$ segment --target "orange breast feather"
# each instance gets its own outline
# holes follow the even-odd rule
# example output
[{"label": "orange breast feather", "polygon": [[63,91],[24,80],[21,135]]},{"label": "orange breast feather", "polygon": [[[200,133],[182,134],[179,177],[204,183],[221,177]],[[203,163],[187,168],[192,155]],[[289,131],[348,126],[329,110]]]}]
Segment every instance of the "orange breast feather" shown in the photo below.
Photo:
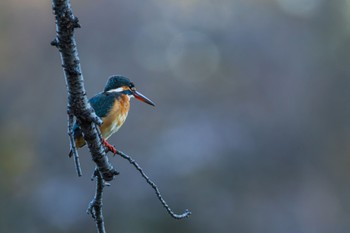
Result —
[{"label": "orange breast feather", "polygon": [[100,128],[103,138],[107,139],[114,133],[118,131],[125,121],[129,111],[130,105],[129,97],[125,95],[123,95],[119,97],[118,101],[115,101],[114,105],[111,110],[107,117],[103,118],[103,123],[100,127]]}]

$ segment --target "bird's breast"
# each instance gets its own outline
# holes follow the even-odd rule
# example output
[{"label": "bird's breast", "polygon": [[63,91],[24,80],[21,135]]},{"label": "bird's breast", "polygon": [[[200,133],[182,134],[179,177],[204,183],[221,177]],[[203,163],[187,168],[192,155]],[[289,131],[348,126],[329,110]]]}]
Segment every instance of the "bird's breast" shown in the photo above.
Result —
[{"label": "bird's breast", "polygon": [[105,139],[107,139],[114,133],[118,131],[125,121],[127,117],[130,106],[129,97],[125,95],[123,95],[118,98],[113,105],[107,116],[103,118],[103,123],[100,128],[102,134]]}]

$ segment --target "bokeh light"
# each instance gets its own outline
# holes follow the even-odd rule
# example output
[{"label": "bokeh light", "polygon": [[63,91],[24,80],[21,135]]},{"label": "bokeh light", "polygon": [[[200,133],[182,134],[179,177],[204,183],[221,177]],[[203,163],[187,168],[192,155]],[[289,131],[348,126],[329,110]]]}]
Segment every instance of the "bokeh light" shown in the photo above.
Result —
[{"label": "bokeh light", "polygon": [[205,34],[197,32],[184,32],[184,33],[176,35],[171,41],[170,45],[167,49],[167,60],[169,64],[170,69],[176,78],[182,80],[189,82],[203,81],[203,79],[213,78],[213,74],[217,71],[219,65],[220,59],[220,54],[216,46]]}]

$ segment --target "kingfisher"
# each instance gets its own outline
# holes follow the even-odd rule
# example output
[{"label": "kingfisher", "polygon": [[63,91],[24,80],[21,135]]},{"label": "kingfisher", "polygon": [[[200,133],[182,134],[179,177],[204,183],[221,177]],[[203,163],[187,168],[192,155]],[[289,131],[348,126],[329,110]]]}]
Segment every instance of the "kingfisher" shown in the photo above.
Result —
[{"label": "kingfisher", "polygon": [[[135,98],[141,101],[150,105],[155,106],[155,104],[148,98],[136,90],[134,83],[127,78],[123,76],[111,76],[108,80],[103,91],[92,97],[89,101],[90,104],[95,111],[96,115],[102,119],[103,123],[100,127],[99,125],[103,140],[103,144],[113,153],[116,154],[116,149],[110,144],[106,140],[113,134],[118,131],[125,121],[127,117],[130,107],[130,99]],[[75,141],[76,147],[79,148],[83,147],[86,143],[83,137],[82,131],[77,123],[73,127],[73,133]],[[73,154],[72,149],[69,154],[69,158]]]}]

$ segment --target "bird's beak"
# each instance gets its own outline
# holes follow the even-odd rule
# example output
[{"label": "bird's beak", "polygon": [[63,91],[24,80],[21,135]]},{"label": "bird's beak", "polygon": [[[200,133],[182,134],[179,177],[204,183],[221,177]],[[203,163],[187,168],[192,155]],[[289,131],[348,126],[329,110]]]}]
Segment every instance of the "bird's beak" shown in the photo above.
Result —
[{"label": "bird's beak", "polygon": [[150,105],[155,106],[155,104],[148,98],[139,92],[135,90],[132,90],[132,92],[135,98]]}]

